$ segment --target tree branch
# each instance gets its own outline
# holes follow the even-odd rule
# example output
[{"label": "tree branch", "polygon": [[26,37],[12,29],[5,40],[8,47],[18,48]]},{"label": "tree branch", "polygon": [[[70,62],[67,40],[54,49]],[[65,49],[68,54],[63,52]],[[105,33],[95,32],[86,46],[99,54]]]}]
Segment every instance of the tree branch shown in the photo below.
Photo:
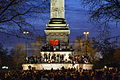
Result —
[{"label": "tree branch", "polygon": [[2,23],[10,21],[16,17],[21,16],[19,15],[24,15],[28,13],[29,13],[29,12],[31,8],[29,9],[25,12],[23,13],[19,13],[13,16],[9,19],[5,20],[1,20],[0,23]]},{"label": "tree branch", "polygon": [[17,0],[12,0],[6,7],[0,14],[0,17],[12,4]]}]

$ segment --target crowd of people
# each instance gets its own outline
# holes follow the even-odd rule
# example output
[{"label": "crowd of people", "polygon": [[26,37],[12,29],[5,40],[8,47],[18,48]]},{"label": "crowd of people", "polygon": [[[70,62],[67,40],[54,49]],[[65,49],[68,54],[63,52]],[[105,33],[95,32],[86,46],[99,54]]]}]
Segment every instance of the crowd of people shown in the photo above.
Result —
[{"label": "crowd of people", "polygon": [[73,51],[73,50],[72,46],[67,46],[63,45],[65,46],[60,46],[60,45],[55,47],[54,49],[54,46],[52,46],[48,44],[46,45],[44,45],[41,50],[44,51],[62,51],[60,50],[65,51]]},{"label": "crowd of people", "polygon": [[[61,46],[63,47],[59,46],[55,46],[55,49],[54,46],[51,46],[46,44],[46,45],[42,47],[41,51],[45,52],[43,51],[49,51],[50,53],[43,53],[45,54],[40,53],[43,55],[32,56],[26,57],[25,61],[26,59],[26,63],[32,64],[43,63],[74,63],[72,62],[81,63],[91,63],[90,58],[89,57],[84,55],[85,56],[76,56],[71,53],[70,55],[69,53],[69,56],[66,60],[65,56],[67,55],[63,54],[59,53],[60,54],[55,54],[54,51],[71,51],[72,53],[73,49],[72,46]],[[53,53],[51,54],[51,50]]]},{"label": "crowd of people", "polygon": [[106,69],[102,70],[83,70],[81,69],[78,71],[72,68],[73,69],[66,69],[62,68],[62,70],[54,70],[52,69],[48,71],[49,70],[34,71],[30,70],[26,71],[14,71],[16,70],[10,71],[0,71],[0,80],[120,80],[120,71],[118,70],[113,69],[109,70]]},{"label": "crowd of people", "polygon": [[91,63],[88,57],[84,56],[74,57],[69,56],[69,60],[65,60],[64,57],[63,53],[62,55],[55,55],[54,53],[51,57],[48,55],[44,55],[43,57],[41,56],[32,56],[26,57],[26,60],[25,58],[26,63],[31,64],[44,63],[74,63],[72,62],[81,63]]},{"label": "crowd of people", "polygon": [[[44,63],[53,62],[57,62],[62,63],[60,62],[65,62],[64,57],[64,55],[58,55],[56,56],[55,54],[51,56],[49,55],[44,54],[46,55],[42,56],[30,56],[26,58],[26,63],[31,63],[31,64],[35,63],[33,64],[38,63]],[[66,61],[67,63],[67,60]]]}]

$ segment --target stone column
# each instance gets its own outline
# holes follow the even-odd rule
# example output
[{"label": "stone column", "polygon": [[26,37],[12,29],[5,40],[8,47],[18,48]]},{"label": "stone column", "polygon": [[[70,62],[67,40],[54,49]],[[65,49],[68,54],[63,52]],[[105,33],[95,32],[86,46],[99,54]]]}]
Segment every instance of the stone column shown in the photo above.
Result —
[{"label": "stone column", "polygon": [[51,10],[50,15],[51,13],[51,18],[64,18],[64,0],[51,0],[51,7],[50,12]]}]

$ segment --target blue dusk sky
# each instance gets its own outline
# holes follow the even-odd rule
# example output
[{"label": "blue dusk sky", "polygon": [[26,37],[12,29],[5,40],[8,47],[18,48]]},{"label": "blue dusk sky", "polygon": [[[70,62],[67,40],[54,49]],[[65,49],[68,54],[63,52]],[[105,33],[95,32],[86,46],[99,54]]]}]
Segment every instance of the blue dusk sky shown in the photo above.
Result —
[{"label": "blue dusk sky", "polygon": [[[83,6],[81,6],[80,0],[74,0],[76,1],[72,0],[66,0],[65,3],[65,18],[67,22],[69,25],[69,27],[71,31],[70,38],[72,38],[73,41],[76,37],[77,36],[78,36],[82,35],[84,31],[88,31],[91,32],[89,31],[93,32],[94,30],[92,29],[96,27],[94,26],[89,21],[89,17],[90,15],[88,14],[88,10],[83,8]],[[41,33],[39,33],[43,35],[44,30],[46,27],[46,25],[49,21],[50,17],[50,13],[45,13],[47,14],[42,14],[42,16],[38,14],[37,14],[38,16],[37,17],[29,18],[28,17],[28,22],[32,23],[32,26],[33,24],[38,31],[39,29]],[[91,34],[92,36],[92,33]]]},{"label": "blue dusk sky", "polygon": [[[67,22],[69,25],[70,31],[71,29],[70,40],[71,42],[75,40],[76,36],[80,36],[83,35],[83,32],[88,31],[90,32],[90,36],[89,34],[90,37],[95,37],[97,33],[97,29],[96,26],[89,22],[89,19],[90,15],[88,10],[84,8],[83,7],[80,1],[82,0],[66,0],[65,3],[65,18]],[[46,28],[46,24],[49,22],[50,17],[50,13],[47,13],[43,14],[36,14],[36,17],[30,17],[25,19],[32,24],[33,25],[34,25],[35,30],[36,28],[37,34],[38,34],[43,36],[44,34],[44,29]],[[21,43],[25,41],[21,39],[13,36],[9,36],[9,38],[7,35],[0,33],[0,38],[1,36],[0,42],[4,43],[3,44],[8,46],[9,47],[13,47],[14,44]],[[113,36],[115,33],[116,37],[118,35],[120,35],[120,33],[118,33],[120,28],[118,27],[120,27],[119,25],[116,29],[114,24],[111,24],[111,32],[114,33]]]},{"label": "blue dusk sky", "polygon": [[[67,22],[69,25],[70,30],[71,32],[70,37],[70,41],[72,41],[76,39],[76,36],[80,36],[84,34],[82,33],[86,31],[90,32],[89,36],[91,37],[95,37],[98,33],[96,32],[98,32],[98,28],[96,27],[99,27],[95,24],[93,24],[89,21],[90,17],[89,11],[88,8],[84,8],[81,2],[81,0],[65,0],[65,18]],[[35,25],[36,29],[39,30],[41,35],[45,34],[44,33],[44,29],[46,28],[46,25],[49,21],[50,17],[50,13],[45,13],[47,14],[43,14],[42,16],[38,14],[39,15],[35,18],[36,17],[28,19],[29,22],[32,22],[33,25]],[[111,23],[110,25],[112,34],[114,37],[114,35],[116,36],[120,34],[118,34],[120,27],[120,26],[116,27],[115,28],[115,24]]]}]

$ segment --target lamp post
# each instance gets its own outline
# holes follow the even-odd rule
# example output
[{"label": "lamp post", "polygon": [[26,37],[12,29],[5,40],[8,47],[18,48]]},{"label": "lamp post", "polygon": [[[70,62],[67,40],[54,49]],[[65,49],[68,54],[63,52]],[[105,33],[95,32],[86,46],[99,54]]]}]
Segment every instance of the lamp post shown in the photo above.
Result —
[{"label": "lamp post", "polygon": [[82,33],[86,36],[86,40],[88,40],[88,38],[89,32],[86,32]]},{"label": "lamp post", "polygon": [[84,33],[86,40],[85,38],[86,45],[85,43],[86,47],[86,55],[88,55],[87,52],[88,40],[88,38],[89,32],[84,32],[83,35]]},{"label": "lamp post", "polygon": [[23,34],[29,34],[29,31],[23,31]]},{"label": "lamp post", "polygon": [[[24,30],[23,33],[24,35],[28,35],[30,32],[26,30]],[[26,47],[26,56],[28,56],[27,47],[27,41],[25,41]]]}]

